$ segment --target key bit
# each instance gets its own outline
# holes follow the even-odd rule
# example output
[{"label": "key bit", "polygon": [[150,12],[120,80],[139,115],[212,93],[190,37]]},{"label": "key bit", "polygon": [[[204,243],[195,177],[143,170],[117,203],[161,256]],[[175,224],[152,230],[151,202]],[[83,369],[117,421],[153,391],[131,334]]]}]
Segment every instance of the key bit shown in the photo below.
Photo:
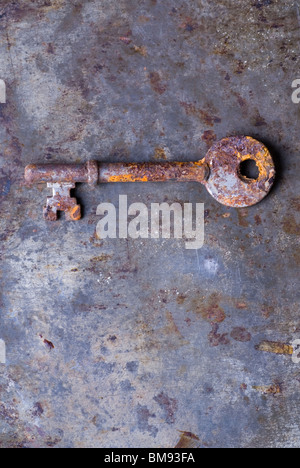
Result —
[{"label": "key bit", "polygon": [[[75,198],[71,198],[69,191],[75,187],[76,182],[85,182],[93,185],[99,183],[144,182],[162,182],[170,180],[179,182],[186,181],[201,182],[217,201],[224,205],[237,208],[252,206],[261,201],[270,191],[275,179],[275,167],[271,156],[267,148],[260,142],[250,137],[227,137],[213,145],[204,159],[194,162],[173,162],[134,164],[120,163],[103,163],[95,161],[89,161],[84,164],[54,164],[28,165],[25,170],[25,179],[28,184],[47,182],[49,188],[53,188],[53,196],[48,198],[47,205],[44,209],[44,217],[48,220],[57,220],[57,211],[65,211],[67,220],[79,220],[81,216],[81,210]],[[249,161],[255,162],[258,173],[256,178],[251,178],[243,173],[243,164]]]},{"label": "key bit", "polygon": [[65,216],[67,221],[78,221],[81,217],[81,207],[77,203],[77,199],[70,196],[70,190],[75,188],[75,183],[64,182],[60,183],[48,183],[47,186],[53,190],[53,197],[47,197],[47,204],[44,208],[43,214],[45,219],[51,221],[56,221],[58,217],[58,211],[65,211]]}]

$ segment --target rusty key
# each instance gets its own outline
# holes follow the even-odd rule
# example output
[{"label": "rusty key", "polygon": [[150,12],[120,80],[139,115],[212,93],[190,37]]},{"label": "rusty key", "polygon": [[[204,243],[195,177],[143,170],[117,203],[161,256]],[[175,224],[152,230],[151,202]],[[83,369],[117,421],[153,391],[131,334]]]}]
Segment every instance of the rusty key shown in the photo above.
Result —
[{"label": "rusty key", "polygon": [[[47,198],[47,204],[44,208],[44,218],[53,221],[57,219],[57,214],[60,210],[65,212],[67,220],[74,221],[81,219],[81,210],[76,199],[70,196],[70,190],[74,188],[77,182],[85,182],[90,184],[128,182],[162,182],[170,180],[179,182],[186,181],[200,182],[217,201],[224,205],[237,208],[252,206],[261,201],[269,192],[273,184],[275,176],[275,167],[271,156],[267,148],[260,142],[250,137],[229,137],[223,139],[212,146],[204,159],[194,162],[173,162],[134,164],[122,163],[104,163],[93,161],[78,165],[72,164],[54,164],[28,165],[25,170],[25,179],[28,184],[47,182],[49,188],[53,189],[53,196]],[[243,165],[249,161],[255,162],[257,171],[257,178],[249,178],[244,174]]]}]

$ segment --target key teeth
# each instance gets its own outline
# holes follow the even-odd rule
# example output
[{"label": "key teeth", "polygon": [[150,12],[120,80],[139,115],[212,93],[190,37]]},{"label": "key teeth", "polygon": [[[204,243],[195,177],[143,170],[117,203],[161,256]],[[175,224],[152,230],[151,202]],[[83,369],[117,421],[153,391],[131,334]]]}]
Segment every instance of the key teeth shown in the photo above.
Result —
[{"label": "key teeth", "polygon": [[65,217],[66,221],[78,221],[81,217],[81,208],[76,199],[70,196],[70,190],[75,188],[75,183],[68,183],[48,183],[48,188],[52,189],[53,193],[52,197],[47,197],[47,204],[44,208],[43,215],[44,213],[44,219],[48,221],[56,221],[58,218],[58,212],[65,212]]},{"label": "key teeth", "polygon": [[[65,211],[65,217],[66,221],[77,221],[81,219],[81,207],[80,205],[76,205],[73,207]],[[48,205],[44,207],[43,212],[44,219],[47,221],[51,221],[52,222],[57,221],[58,217],[58,211]]]}]

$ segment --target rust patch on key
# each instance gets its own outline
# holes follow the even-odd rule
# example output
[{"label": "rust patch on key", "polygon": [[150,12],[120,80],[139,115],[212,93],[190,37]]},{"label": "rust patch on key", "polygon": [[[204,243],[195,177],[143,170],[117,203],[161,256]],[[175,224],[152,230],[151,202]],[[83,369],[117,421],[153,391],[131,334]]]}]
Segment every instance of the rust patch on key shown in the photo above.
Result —
[{"label": "rust patch on key", "polygon": [[203,182],[208,175],[208,169],[203,160],[201,161],[184,163],[184,162],[131,164],[124,164],[120,163],[116,164],[100,164],[99,175],[99,183],[122,182],[163,182],[171,180],[174,181],[190,181]]},{"label": "rust patch on key", "polygon": [[[75,187],[75,182],[85,182],[90,184],[105,183],[150,182],[158,182],[173,181],[182,182],[186,181],[202,183],[216,200],[224,205],[239,208],[250,206],[260,202],[269,192],[273,184],[275,176],[275,169],[272,158],[267,148],[260,142],[250,137],[230,137],[222,140],[212,146],[204,159],[194,162],[170,162],[133,164],[123,163],[99,163],[95,161],[89,161],[85,164],[56,164],[28,165],[25,170],[25,179],[28,184],[40,182],[46,182],[54,190],[53,196],[49,198],[43,214],[47,220],[57,220],[57,211],[65,211],[68,220],[77,220],[81,217],[80,208],[75,199],[70,197],[70,190]],[[248,163],[254,164],[254,172],[248,174],[247,168]],[[243,220],[245,227],[247,222]]]},{"label": "rust patch on key", "polygon": [[[217,142],[208,152],[205,160],[208,164],[210,168],[210,175],[205,184],[207,189],[212,196],[223,205],[240,208],[254,205],[261,201],[269,192],[273,184],[275,176],[275,167],[271,156],[267,148],[260,142],[250,137],[229,137]],[[257,167],[257,178],[248,177],[243,171],[243,166],[247,162],[254,162]]]},{"label": "rust patch on key", "polygon": [[98,180],[98,163],[95,161],[89,161],[85,164],[44,164],[38,165],[34,164],[28,165],[25,169],[25,180],[27,184],[31,184],[44,182],[51,183],[63,183],[67,182],[72,183],[80,182],[92,184],[97,184]]},{"label": "rust patch on key", "polygon": [[48,183],[48,187],[53,189],[53,196],[47,198],[47,204],[44,208],[44,218],[49,221],[56,221],[58,217],[58,212],[65,212],[66,220],[69,221],[78,221],[81,217],[81,207],[77,203],[77,199],[70,196],[70,190],[75,188],[75,184],[71,183]]},{"label": "rust patch on key", "polygon": [[141,177],[136,176],[133,174],[122,174],[124,175],[118,174],[120,175],[113,175],[109,177],[108,182],[113,183],[118,183],[123,182],[121,183],[132,182],[147,182],[148,180],[147,176]]}]

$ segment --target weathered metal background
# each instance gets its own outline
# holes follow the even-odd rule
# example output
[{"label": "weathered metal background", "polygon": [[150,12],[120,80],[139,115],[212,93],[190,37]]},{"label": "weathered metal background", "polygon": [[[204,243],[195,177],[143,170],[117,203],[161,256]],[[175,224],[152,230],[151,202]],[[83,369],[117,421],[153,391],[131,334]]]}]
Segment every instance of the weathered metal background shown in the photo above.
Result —
[{"label": "weathered metal background", "polygon": [[[291,102],[291,82],[299,77],[300,27],[298,3],[275,0],[195,0],[82,0],[0,1],[0,77],[7,83],[7,105],[0,104],[0,248],[1,314],[0,337],[6,344],[6,365],[0,365],[0,447],[174,447],[178,445],[205,447],[296,447],[300,445],[299,413],[300,365],[292,363],[289,344],[300,335],[299,312],[299,107]],[[277,162],[278,177],[275,189],[260,205],[244,210],[229,209],[216,203],[200,184],[115,184],[95,187],[80,185],[76,191],[85,208],[82,221],[45,223],[41,211],[49,192],[44,186],[27,189],[22,181],[25,164],[41,162],[81,162],[92,158],[105,161],[199,160],[217,138],[242,134],[251,135],[267,144]],[[130,202],[204,202],[206,211],[206,246],[198,251],[186,251],[182,240],[101,240],[96,239],[97,205],[102,202],[118,203],[119,194],[127,194]]]}]

